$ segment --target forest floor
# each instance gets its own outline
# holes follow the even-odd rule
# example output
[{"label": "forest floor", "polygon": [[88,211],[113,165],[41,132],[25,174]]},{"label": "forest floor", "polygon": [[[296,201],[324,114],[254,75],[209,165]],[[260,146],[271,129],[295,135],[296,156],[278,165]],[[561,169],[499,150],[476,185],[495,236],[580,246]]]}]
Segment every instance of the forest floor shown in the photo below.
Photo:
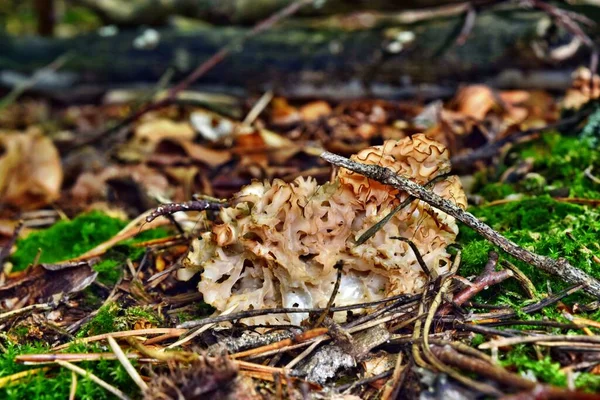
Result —
[{"label": "forest floor", "polygon": [[[536,91],[498,91],[482,85],[464,86],[452,98],[426,103],[419,101],[356,100],[341,102],[287,100],[267,93],[243,99],[206,94],[147,112],[129,126],[111,129],[141,105],[115,92],[99,104],[66,106],[44,98],[22,97],[0,108],[0,188],[3,194],[0,215],[0,330],[0,397],[8,399],[40,399],[177,398],[179,392],[186,398],[389,398],[416,398],[422,392],[431,398],[475,398],[481,395],[535,397],[538,392],[553,398],[592,398],[583,393],[600,393],[600,304],[579,285],[549,273],[498,248],[476,230],[458,223],[459,234],[447,251],[457,271],[436,274],[432,259],[426,283],[412,292],[362,305],[365,312],[336,308],[335,295],[344,291],[346,267],[341,268],[329,303],[315,308],[298,319],[281,310],[262,310],[260,306],[224,309],[217,297],[206,303],[197,286],[207,274],[182,277],[197,246],[204,246],[217,224],[245,227],[225,220],[244,185],[281,179],[281,194],[295,180],[313,176],[320,186],[336,180],[330,165],[319,157],[324,150],[347,157],[388,140],[401,140],[422,133],[448,151],[454,174],[459,175],[468,203],[467,211],[518,246],[538,255],[565,259],[574,267],[600,280],[600,112],[596,87],[590,89],[583,70],[567,93]],[[229,257],[237,243],[225,243],[210,258],[222,251]],[[272,207],[284,207],[285,201],[273,194]],[[420,199],[411,205],[435,215]],[[229,280],[227,273],[214,283],[215,287]],[[307,252],[294,255],[309,264]],[[285,307],[275,294],[274,306]],[[348,250],[360,232],[348,239]],[[260,214],[250,206],[250,217]]]}]

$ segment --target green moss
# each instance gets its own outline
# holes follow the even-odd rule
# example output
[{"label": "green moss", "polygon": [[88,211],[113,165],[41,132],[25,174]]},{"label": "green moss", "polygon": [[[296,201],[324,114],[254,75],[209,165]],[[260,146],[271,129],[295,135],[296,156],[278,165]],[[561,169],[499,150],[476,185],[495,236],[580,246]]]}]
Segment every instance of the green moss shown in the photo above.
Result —
[{"label": "green moss", "polygon": [[46,230],[32,233],[25,238],[17,241],[17,250],[11,258],[15,270],[23,270],[35,260],[39,250],[41,252],[39,261],[43,263],[51,263],[73,258],[84,253],[111,238],[125,226],[126,222],[106,215],[99,212],[83,214],[70,221],[62,221],[58,222]]},{"label": "green moss", "polygon": [[117,330],[129,330],[133,329],[137,323],[148,323],[156,327],[160,326],[164,323],[164,319],[150,306],[133,306],[125,309],[121,316],[117,317],[115,320],[115,326]]},{"label": "green moss", "polygon": [[515,193],[515,190],[512,185],[507,184],[505,183],[495,182],[486,185],[481,188],[478,194],[484,197],[486,200],[491,201],[503,199],[510,195]]},{"label": "green moss", "polygon": [[575,386],[581,390],[592,393],[600,393],[600,376],[595,374],[587,373],[583,373],[578,375],[575,381]]},{"label": "green moss", "polygon": [[[567,386],[567,375],[561,371],[562,366],[558,362],[554,362],[549,356],[545,356],[539,361],[531,346],[525,345],[517,345],[510,351],[500,353],[501,360],[501,364],[507,368],[529,375],[534,375],[539,381],[561,387]],[[600,376],[589,373],[579,373],[575,380],[575,385],[577,389],[593,393],[600,391]]]},{"label": "green moss", "polygon": [[116,319],[119,313],[119,306],[115,303],[108,303],[100,308],[95,316],[81,328],[77,335],[79,337],[84,337],[107,333],[116,331]]},{"label": "green moss", "polygon": [[501,361],[502,365],[509,368],[514,368],[523,373],[532,373],[541,381],[557,386],[564,387],[567,383],[566,375],[560,371],[560,364],[552,361],[550,357],[547,356],[538,361],[534,354],[530,353],[531,346],[519,345],[513,350],[504,354]]},{"label": "green moss", "polygon": [[[600,269],[596,267],[592,259],[593,254],[585,250],[586,247],[593,248],[600,234],[600,212],[596,209],[557,201],[547,196],[538,197],[489,207],[477,207],[469,210],[476,216],[517,244],[536,253],[556,258],[564,257],[577,267],[596,277],[600,277]],[[487,253],[495,247],[469,228],[461,227],[459,242],[463,247],[461,271],[465,276],[479,273],[487,260]],[[517,260],[511,259],[533,282],[537,288],[545,288],[548,276],[537,269]],[[560,290],[567,285],[552,277],[551,285],[554,290]]]},{"label": "green moss", "polygon": [[[500,200],[513,193],[537,194],[548,193],[557,189],[565,189],[571,197],[600,198],[600,186],[585,176],[584,171],[590,166],[594,167],[597,172],[600,168],[600,154],[593,142],[598,138],[561,136],[560,134],[553,132],[544,134],[541,140],[515,147],[506,159],[510,160],[509,165],[503,164],[486,174],[480,173],[476,175],[475,191],[489,201]],[[533,171],[520,181],[515,183],[496,182],[500,175],[511,165],[515,165],[526,159],[533,160]]]},{"label": "green moss", "polygon": [[[61,221],[46,230],[32,233],[25,238],[17,241],[17,250],[11,259],[15,271],[22,270],[32,263],[40,252],[39,261],[43,263],[58,262],[76,257],[92,249],[115,236],[128,222],[113,218],[99,212],[83,214],[70,221]],[[99,272],[99,281],[106,284],[112,284],[119,279],[121,272],[121,267],[127,259],[138,260],[144,253],[145,249],[133,245],[140,242],[164,237],[168,235],[168,231],[164,229],[155,229],[140,233],[134,238],[123,241],[106,252],[102,261],[95,265],[94,269]]]},{"label": "green moss", "polygon": [[[58,367],[54,367],[50,371],[42,372],[4,388],[0,388],[0,399],[20,399],[61,400],[69,397],[69,392],[72,378],[71,371]],[[118,361],[105,361],[77,363],[80,367],[96,375],[134,397],[139,397],[137,386],[133,384],[126,372]],[[49,345],[41,344],[23,345],[8,344],[5,351],[0,356],[0,378],[25,370],[32,368],[14,362],[16,355],[50,353]],[[89,379],[78,376],[77,399],[95,399],[104,400],[115,398]],[[69,352],[77,352],[94,353],[104,351],[100,345],[79,345],[70,349]]]},{"label": "green moss", "polygon": [[156,327],[161,326],[164,322],[163,317],[150,307],[142,306],[136,306],[125,308],[121,308],[117,303],[110,303],[100,308],[96,316],[81,328],[76,337],[84,337],[107,333],[134,329],[135,324],[139,322],[149,323]]}]

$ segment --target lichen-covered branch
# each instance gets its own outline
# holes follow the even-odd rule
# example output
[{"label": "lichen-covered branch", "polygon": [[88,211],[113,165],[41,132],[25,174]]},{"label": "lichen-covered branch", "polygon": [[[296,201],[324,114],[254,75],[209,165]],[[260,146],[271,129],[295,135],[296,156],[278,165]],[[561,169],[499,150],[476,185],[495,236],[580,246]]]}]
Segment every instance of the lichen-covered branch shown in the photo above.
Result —
[{"label": "lichen-covered branch", "polygon": [[600,282],[572,265],[564,258],[555,259],[533,253],[520,247],[500,234],[468,212],[463,210],[454,204],[417,184],[399,175],[386,168],[375,165],[366,165],[329,152],[325,152],[320,156],[328,162],[337,166],[345,168],[380,182],[404,191],[418,199],[423,201],[455,218],[476,231],[482,236],[507,253],[521,260],[561,279],[572,284],[585,284],[584,290],[595,297],[600,297]]}]

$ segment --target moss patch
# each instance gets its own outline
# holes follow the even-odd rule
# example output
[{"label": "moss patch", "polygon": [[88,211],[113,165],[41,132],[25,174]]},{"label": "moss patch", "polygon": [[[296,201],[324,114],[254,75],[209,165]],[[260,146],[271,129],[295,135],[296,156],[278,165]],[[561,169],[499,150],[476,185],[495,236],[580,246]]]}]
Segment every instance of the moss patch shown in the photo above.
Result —
[{"label": "moss patch", "polygon": [[[472,213],[508,238],[523,247],[536,253],[555,258],[564,257],[575,266],[596,277],[600,277],[600,265],[595,264],[593,260],[594,250],[600,252],[596,245],[600,232],[600,211],[583,206],[561,202],[546,196],[533,198],[492,206],[471,208]],[[459,241],[463,247],[461,270],[462,275],[474,275],[479,273],[486,262],[488,251],[493,249],[500,251],[472,230],[462,226]],[[514,263],[531,279],[537,288],[545,288],[547,280],[554,291],[564,289],[567,285],[531,266],[511,258]],[[517,286],[507,285],[513,289]]]},{"label": "moss patch", "polygon": [[84,213],[71,221],[59,221],[51,227],[42,231],[34,232],[17,242],[17,250],[12,257],[14,270],[23,270],[34,261],[39,251],[41,251],[39,261],[43,263],[52,263],[73,258],[86,252],[109,239],[119,232],[126,225],[125,221],[111,217],[99,212]]},{"label": "moss patch", "polygon": [[[52,263],[70,259],[81,255],[113,237],[126,226],[127,222],[98,212],[83,214],[70,221],[61,221],[42,231],[34,232],[17,242],[17,250],[11,258],[15,271],[23,270],[36,259],[38,252],[40,253],[39,262],[44,263]],[[160,228],[143,232],[132,239],[125,240],[107,251],[101,262],[95,265],[94,269],[99,272],[99,280],[104,283],[112,283],[117,281],[121,272],[119,267],[128,259],[136,260],[142,256],[145,249],[132,246],[136,243],[167,236],[168,232]]]},{"label": "moss patch", "polygon": [[[60,400],[68,398],[72,378],[71,371],[57,366],[48,371],[38,373],[16,384],[10,385],[0,389],[0,399],[21,399]],[[118,387],[133,396],[139,397],[139,392],[136,385],[131,383],[131,379],[118,361],[109,361],[105,360],[96,362],[83,362],[76,365],[98,376],[102,379]],[[30,369],[32,367],[17,364],[14,360],[17,355],[47,353],[51,351],[46,344],[26,345],[7,344],[6,351],[0,354],[0,376],[5,377],[18,372]],[[78,376],[77,398],[90,400],[94,399],[103,400],[113,399],[115,397],[89,379]],[[92,353],[105,351],[98,345],[77,345],[71,347],[67,352],[79,352]]]}]

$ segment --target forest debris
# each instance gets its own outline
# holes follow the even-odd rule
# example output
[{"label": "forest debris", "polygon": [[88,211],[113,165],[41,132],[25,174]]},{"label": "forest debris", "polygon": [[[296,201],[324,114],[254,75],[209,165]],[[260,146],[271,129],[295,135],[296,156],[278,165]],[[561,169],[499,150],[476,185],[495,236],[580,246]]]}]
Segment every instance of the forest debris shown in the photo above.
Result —
[{"label": "forest debris", "polygon": [[317,383],[322,385],[342,371],[356,366],[356,361],[351,355],[345,352],[338,346],[334,344],[330,344],[322,347],[314,353],[308,361],[302,364],[298,369],[298,376],[304,376],[308,381]]},{"label": "forest debris", "polygon": [[128,396],[120,390],[99,378],[94,374],[79,367],[67,361],[57,360],[56,363],[61,366],[70,370],[87,379],[89,379],[100,386],[108,391],[118,398],[122,400],[131,400],[129,396]]},{"label": "forest debris", "polygon": [[[453,218],[417,201],[400,212],[366,243],[356,246],[353,240],[404,199],[406,194],[349,171],[341,170],[333,182],[320,186],[312,179],[297,178],[291,185],[277,180],[272,183],[255,182],[241,190],[232,201],[233,206],[220,211],[222,222],[194,241],[180,277],[187,278],[195,271],[203,272],[199,287],[206,302],[222,311],[235,305],[239,310],[251,308],[292,307],[306,308],[327,306],[336,279],[336,264],[343,260],[343,272],[340,290],[335,299],[335,305],[353,304],[420,290],[426,281],[415,255],[408,244],[390,239],[399,236],[410,237],[434,274],[444,273],[450,263],[446,246],[454,242],[458,231]],[[384,145],[365,149],[354,157],[369,163],[386,165],[422,184],[449,169],[448,152],[442,145],[420,134],[398,141],[387,141]],[[465,208],[466,199],[457,177],[450,177],[433,185],[433,191]],[[303,314],[261,316],[252,320],[256,323],[298,323],[307,316]]]},{"label": "forest debris", "polygon": [[546,272],[554,275],[572,284],[584,285],[584,290],[593,296],[600,297],[600,282],[583,271],[573,266],[564,258],[555,259],[533,253],[520,247],[515,243],[507,239],[487,225],[446,199],[436,194],[434,190],[430,191],[392,170],[378,165],[369,165],[356,162],[335,154],[324,152],[321,157],[334,165],[346,168],[369,177],[383,184],[387,184],[399,190],[403,190],[415,197],[454,217],[476,231],[492,243],[511,255]]},{"label": "forest debris", "polygon": [[27,300],[29,304],[35,303],[39,300],[45,301],[50,299],[57,294],[69,294],[80,291],[84,289],[94,282],[98,273],[91,268],[90,264],[86,262],[77,265],[71,268],[67,268],[55,270],[47,269],[40,265],[37,265],[19,274],[13,279],[8,279],[0,288],[0,300],[5,302],[11,299],[18,299]]},{"label": "forest debris", "polygon": [[[489,254],[489,259],[482,273],[467,287],[458,293],[454,295],[452,302],[459,307],[477,294],[491,286],[499,283],[513,276],[513,272],[510,269],[495,271],[496,265],[498,261],[498,253],[491,251]],[[446,315],[451,311],[452,305],[448,304],[440,310],[439,315]]]},{"label": "forest debris", "polygon": [[24,209],[31,209],[47,205],[59,197],[63,178],[63,173],[58,152],[51,139],[45,136],[38,129],[31,129],[25,132],[14,132],[8,131],[0,132],[0,146],[3,150],[0,156],[0,201]]},{"label": "forest debris", "polygon": [[248,399],[253,398],[252,391],[244,393],[237,389],[241,389],[237,383],[238,369],[226,356],[221,355],[215,358],[200,357],[189,365],[169,363],[169,372],[155,375],[144,392],[144,400],[209,398],[228,399]]}]

